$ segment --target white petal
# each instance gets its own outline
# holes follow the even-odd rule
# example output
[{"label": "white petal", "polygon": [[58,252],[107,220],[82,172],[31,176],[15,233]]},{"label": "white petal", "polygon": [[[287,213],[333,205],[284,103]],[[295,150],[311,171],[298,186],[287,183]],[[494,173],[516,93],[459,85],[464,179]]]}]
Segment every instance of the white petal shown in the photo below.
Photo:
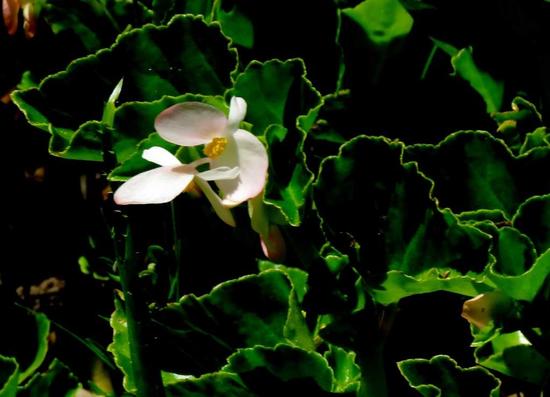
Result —
[{"label": "white petal", "polygon": [[214,210],[220,219],[230,226],[235,227],[236,225],[234,218],[229,208],[224,207],[222,203],[221,199],[213,190],[208,183],[200,178],[196,178],[195,182],[204,193],[207,198],[211,204]]},{"label": "white petal", "polygon": [[135,204],[153,204],[169,202],[182,192],[194,178],[194,170],[187,166],[181,165],[176,167],[160,167],[137,175],[131,178],[118,188],[114,195],[115,202],[120,205]]},{"label": "white petal", "polygon": [[230,168],[228,167],[219,167],[214,169],[208,170],[197,174],[198,177],[206,181],[224,180],[229,179],[234,179],[239,175],[240,171],[239,167]]},{"label": "white petal", "polygon": [[182,164],[174,155],[164,148],[156,146],[145,150],[142,155],[144,159],[154,163],[161,166],[172,167],[177,166]]},{"label": "white petal", "polygon": [[171,106],[159,114],[155,120],[155,128],[162,138],[170,142],[183,146],[192,146],[209,143],[214,137],[223,136],[225,130],[227,125],[227,119],[223,112],[212,106],[198,102],[186,102]]},{"label": "white petal", "polygon": [[224,194],[223,204],[230,207],[235,206],[261,193],[266,181],[268,165],[268,156],[265,148],[256,136],[247,131],[239,129],[229,138],[228,143],[223,153],[216,159],[212,160],[211,166],[214,168],[222,166],[233,167],[238,166],[240,170],[239,176],[232,180],[221,180],[215,182]]},{"label": "white petal", "polygon": [[243,98],[239,97],[232,97],[230,102],[230,106],[228,120],[227,128],[231,133],[239,128],[240,123],[244,120],[246,114],[247,108],[247,103]]}]

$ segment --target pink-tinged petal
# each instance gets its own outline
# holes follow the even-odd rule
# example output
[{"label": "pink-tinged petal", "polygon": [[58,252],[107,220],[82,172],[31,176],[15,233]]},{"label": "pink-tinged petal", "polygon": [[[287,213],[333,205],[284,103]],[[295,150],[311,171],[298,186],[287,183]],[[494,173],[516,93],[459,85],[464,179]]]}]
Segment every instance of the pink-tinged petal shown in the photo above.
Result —
[{"label": "pink-tinged petal", "polygon": [[276,225],[270,225],[269,233],[265,235],[260,235],[261,246],[264,254],[266,257],[275,262],[280,262],[284,261],[286,254],[286,244],[282,234],[278,226]]},{"label": "pink-tinged petal", "polygon": [[236,223],[232,214],[229,208],[224,207],[222,203],[221,198],[216,194],[207,181],[205,181],[200,178],[196,178],[195,182],[203,192],[211,204],[214,210],[220,219],[230,226],[235,227]]},{"label": "pink-tinged petal", "polygon": [[137,175],[131,178],[118,188],[114,195],[114,200],[118,205],[137,204],[152,204],[165,203],[172,200],[181,193],[190,184],[194,177],[194,169],[184,165],[174,167],[160,167]]},{"label": "pink-tinged petal", "polygon": [[174,155],[164,148],[156,146],[148,149],[144,150],[142,157],[146,160],[154,163],[161,166],[168,167],[173,167],[178,166],[182,164]]},{"label": "pink-tinged petal", "polygon": [[2,10],[4,22],[7,31],[9,35],[13,35],[17,32],[18,24],[18,17],[20,6],[19,0],[2,0]]},{"label": "pink-tinged petal", "polygon": [[236,177],[239,175],[240,171],[239,167],[230,168],[228,167],[220,167],[202,172],[201,172],[196,176],[206,181],[224,180],[237,178]]},{"label": "pink-tinged petal", "polygon": [[217,158],[212,160],[211,167],[216,168],[222,166],[226,166],[232,168],[236,166],[240,167],[240,173],[238,177],[232,180],[220,180],[215,182],[223,193],[223,203],[225,206],[232,207],[260,194],[264,187],[266,181],[268,165],[268,156],[265,148],[256,136],[247,131],[238,129],[233,136],[228,138],[228,143],[223,153]]},{"label": "pink-tinged petal", "polygon": [[155,120],[155,128],[162,138],[170,142],[183,146],[194,146],[208,143],[215,137],[223,136],[227,123],[227,119],[224,113],[213,106],[198,102],[186,102],[171,106],[159,114]]},{"label": "pink-tinged petal", "polygon": [[247,110],[247,105],[246,101],[242,98],[238,97],[232,97],[230,103],[230,107],[229,111],[227,129],[231,132],[236,131],[239,127],[240,123],[244,120]]}]

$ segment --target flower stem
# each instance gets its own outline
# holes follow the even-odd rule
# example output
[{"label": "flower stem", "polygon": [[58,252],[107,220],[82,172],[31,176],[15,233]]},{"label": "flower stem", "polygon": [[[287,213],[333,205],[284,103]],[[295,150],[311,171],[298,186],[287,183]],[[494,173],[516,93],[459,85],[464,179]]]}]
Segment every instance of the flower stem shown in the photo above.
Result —
[{"label": "flower stem", "polygon": [[383,344],[373,347],[361,357],[358,357],[359,364],[361,368],[363,376],[358,396],[363,397],[375,396],[378,397],[387,397],[388,395],[386,376],[384,367]]},{"label": "flower stem", "polygon": [[136,397],[161,397],[165,395],[159,368],[155,365],[155,361],[151,356],[151,347],[147,333],[147,327],[149,323],[148,309],[139,288],[139,278],[138,257],[134,245],[134,231],[130,220],[125,238],[125,248],[124,259],[120,266],[119,270],[124,298],[128,329],[129,348],[137,391]]},{"label": "flower stem", "polygon": [[170,283],[169,300],[177,300],[181,295],[181,283],[180,279],[181,275],[181,239],[179,238],[179,234],[177,224],[177,217],[175,200],[170,203],[171,213],[171,219],[173,240],[175,263],[175,271],[172,279]]}]

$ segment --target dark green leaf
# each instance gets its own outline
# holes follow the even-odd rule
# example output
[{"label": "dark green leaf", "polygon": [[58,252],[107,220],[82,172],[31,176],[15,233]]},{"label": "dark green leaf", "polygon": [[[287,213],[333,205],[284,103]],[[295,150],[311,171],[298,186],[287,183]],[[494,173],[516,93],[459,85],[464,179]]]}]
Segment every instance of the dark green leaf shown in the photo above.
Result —
[{"label": "dark green leaf", "polygon": [[[355,247],[359,273],[379,291],[381,299],[386,303],[414,293],[445,289],[470,295],[477,289],[472,283],[483,271],[488,261],[489,236],[470,226],[459,223],[456,217],[448,210],[439,210],[435,200],[431,198],[432,182],[419,173],[415,163],[402,163],[403,144],[386,140],[387,139],[360,136],[342,146],[339,155],[327,158],[322,164],[319,177],[314,186],[314,198],[329,238],[340,251],[350,252],[349,247]],[[403,278],[408,278],[406,288],[397,288]],[[381,283],[389,271],[388,287]]]},{"label": "dark green leaf", "polygon": [[237,375],[224,372],[217,372],[204,375],[199,378],[194,378],[173,384],[169,385],[165,389],[167,397],[254,397],[258,396],[245,386]]},{"label": "dark green leaf", "polygon": [[513,219],[513,226],[529,236],[535,245],[538,253],[541,254],[545,251],[550,248],[550,194],[537,197],[532,197],[521,205],[518,210]]},{"label": "dark green leaf", "polygon": [[524,336],[520,331],[510,333],[505,333],[496,336],[486,343],[477,348],[475,352],[476,361],[481,365],[506,375],[511,376],[532,383],[540,385],[544,384],[550,375],[550,362],[539,353]]},{"label": "dark green leaf", "polygon": [[550,133],[548,133],[546,127],[541,127],[536,129],[536,130],[532,132],[527,134],[523,143],[520,149],[520,154],[524,154],[530,151],[531,149],[539,147],[550,147]]},{"label": "dark green leaf", "polygon": [[348,352],[341,348],[333,345],[331,345],[328,351],[325,352],[324,356],[333,370],[334,374],[334,390],[338,392],[348,392],[357,391],[361,381],[361,370],[355,362],[356,353],[352,352]]},{"label": "dark green leaf", "polygon": [[425,359],[411,359],[398,362],[399,369],[411,386],[424,396],[435,397],[499,397],[500,381],[488,371],[480,367],[462,368],[451,358],[447,356],[439,355],[429,360]]},{"label": "dark green leaf", "polygon": [[[182,298],[179,303],[170,304],[155,316],[156,345],[154,349],[165,370],[178,373],[198,375],[218,370],[236,349],[258,345],[271,346],[286,341],[285,328],[290,327],[289,321],[300,321],[294,317],[289,317],[289,311],[294,302],[291,298],[292,287],[286,275],[280,271],[270,270],[257,275],[247,276],[220,284],[209,293],[198,298],[193,295],[188,295]],[[295,330],[299,325],[292,325]]]},{"label": "dark green leaf", "polygon": [[471,211],[480,209],[504,211],[508,219],[514,214],[521,203],[530,197],[550,192],[550,178],[542,177],[541,170],[550,169],[550,148],[537,148],[522,156],[514,156],[502,141],[494,138],[488,133],[480,131],[461,131],[451,135],[438,145],[413,145],[406,148],[405,159],[418,162],[419,170],[435,182],[433,195],[439,200],[441,207],[449,207],[455,212]]},{"label": "dark green leaf", "polygon": [[73,397],[80,386],[76,377],[71,372],[67,366],[55,359],[49,366],[45,372],[39,373],[32,377],[26,385],[18,390],[17,397]]},{"label": "dark green leaf", "polygon": [[[118,82],[123,76],[124,86],[119,99],[120,103],[135,101],[153,101],[165,95],[175,96],[191,92],[198,94],[214,95],[222,94],[231,83],[230,73],[236,66],[236,53],[228,48],[228,41],[221,33],[218,26],[206,24],[203,19],[190,16],[177,16],[166,26],[149,25],[123,34],[112,47],[75,61],[64,71],[51,76],[42,81],[39,87],[15,92],[13,98],[31,124],[51,133],[52,139],[56,141],[54,154],[63,155],[65,145],[69,145],[83,124],[92,120],[101,120],[105,103]],[[92,150],[97,150],[97,142],[103,140],[97,137],[92,139]],[[173,37],[181,38],[174,42]]]},{"label": "dark green leaf", "polygon": [[[287,345],[281,344],[272,348],[259,346],[240,350],[227,359],[229,363],[223,370],[237,373],[250,390],[259,396],[276,396],[290,393],[297,395],[329,396],[338,394],[330,393],[333,388],[333,372],[324,357],[315,352],[311,352]],[[348,397],[356,393],[349,393]]]}]

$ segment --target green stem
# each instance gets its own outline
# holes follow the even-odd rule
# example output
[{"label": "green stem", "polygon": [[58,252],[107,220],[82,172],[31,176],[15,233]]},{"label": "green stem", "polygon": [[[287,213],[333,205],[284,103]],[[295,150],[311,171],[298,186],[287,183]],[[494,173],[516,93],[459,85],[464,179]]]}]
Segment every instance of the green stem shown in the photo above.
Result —
[{"label": "green stem", "polygon": [[165,395],[160,372],[150,354],[151,348],[146,330],[149,323],[148,313],[148,309],[145,301],[140,293],[139,284],[139,278],[138,259],[134,245],[134,235],[131,223],[129,223],[127,230],[125,241],[125,251],[124,260],[119,267],[122,289],[124,294],[125,308],[128,328],[129,346],[133,372],[137,390],[136,397],[162,397]]},{"label": "green stem", "polygon": [[436,44],[434,44],[430,53],[423,68],[421,75],[420,80],[424,80],[426,77],[428,71],[433,61],[433,59],[437,51],[438,47]]},{"label": "green stem", "polygon": [[209,18],[208,17],[208,22],[210,23],[214,21],[215,21],[216,14],[219,8],[220,8],[221,2],[220,0],[214,0]]},{"label": "green stem", "polygon": [[388,394],[385,369],[384,368],[384,357],[383,353],[384,349],[382,342],[379,346],[374,346],[361,356],[363,357],[358,357],[359,364],[361,367],[363,377],[358,395],[361,397],[387,397]]},{"label": "green stem", "polygon": [[173,241],[175,257],[175,273],[170,283],[169,300],[174,300],[178,299],[181,295],[181,284],[180,280],[182,263],[181,262],[181,240],[180,240],[177,226],[176,207],[175,201],[170,202],[171,212],[171,217],[172,229]]}]

